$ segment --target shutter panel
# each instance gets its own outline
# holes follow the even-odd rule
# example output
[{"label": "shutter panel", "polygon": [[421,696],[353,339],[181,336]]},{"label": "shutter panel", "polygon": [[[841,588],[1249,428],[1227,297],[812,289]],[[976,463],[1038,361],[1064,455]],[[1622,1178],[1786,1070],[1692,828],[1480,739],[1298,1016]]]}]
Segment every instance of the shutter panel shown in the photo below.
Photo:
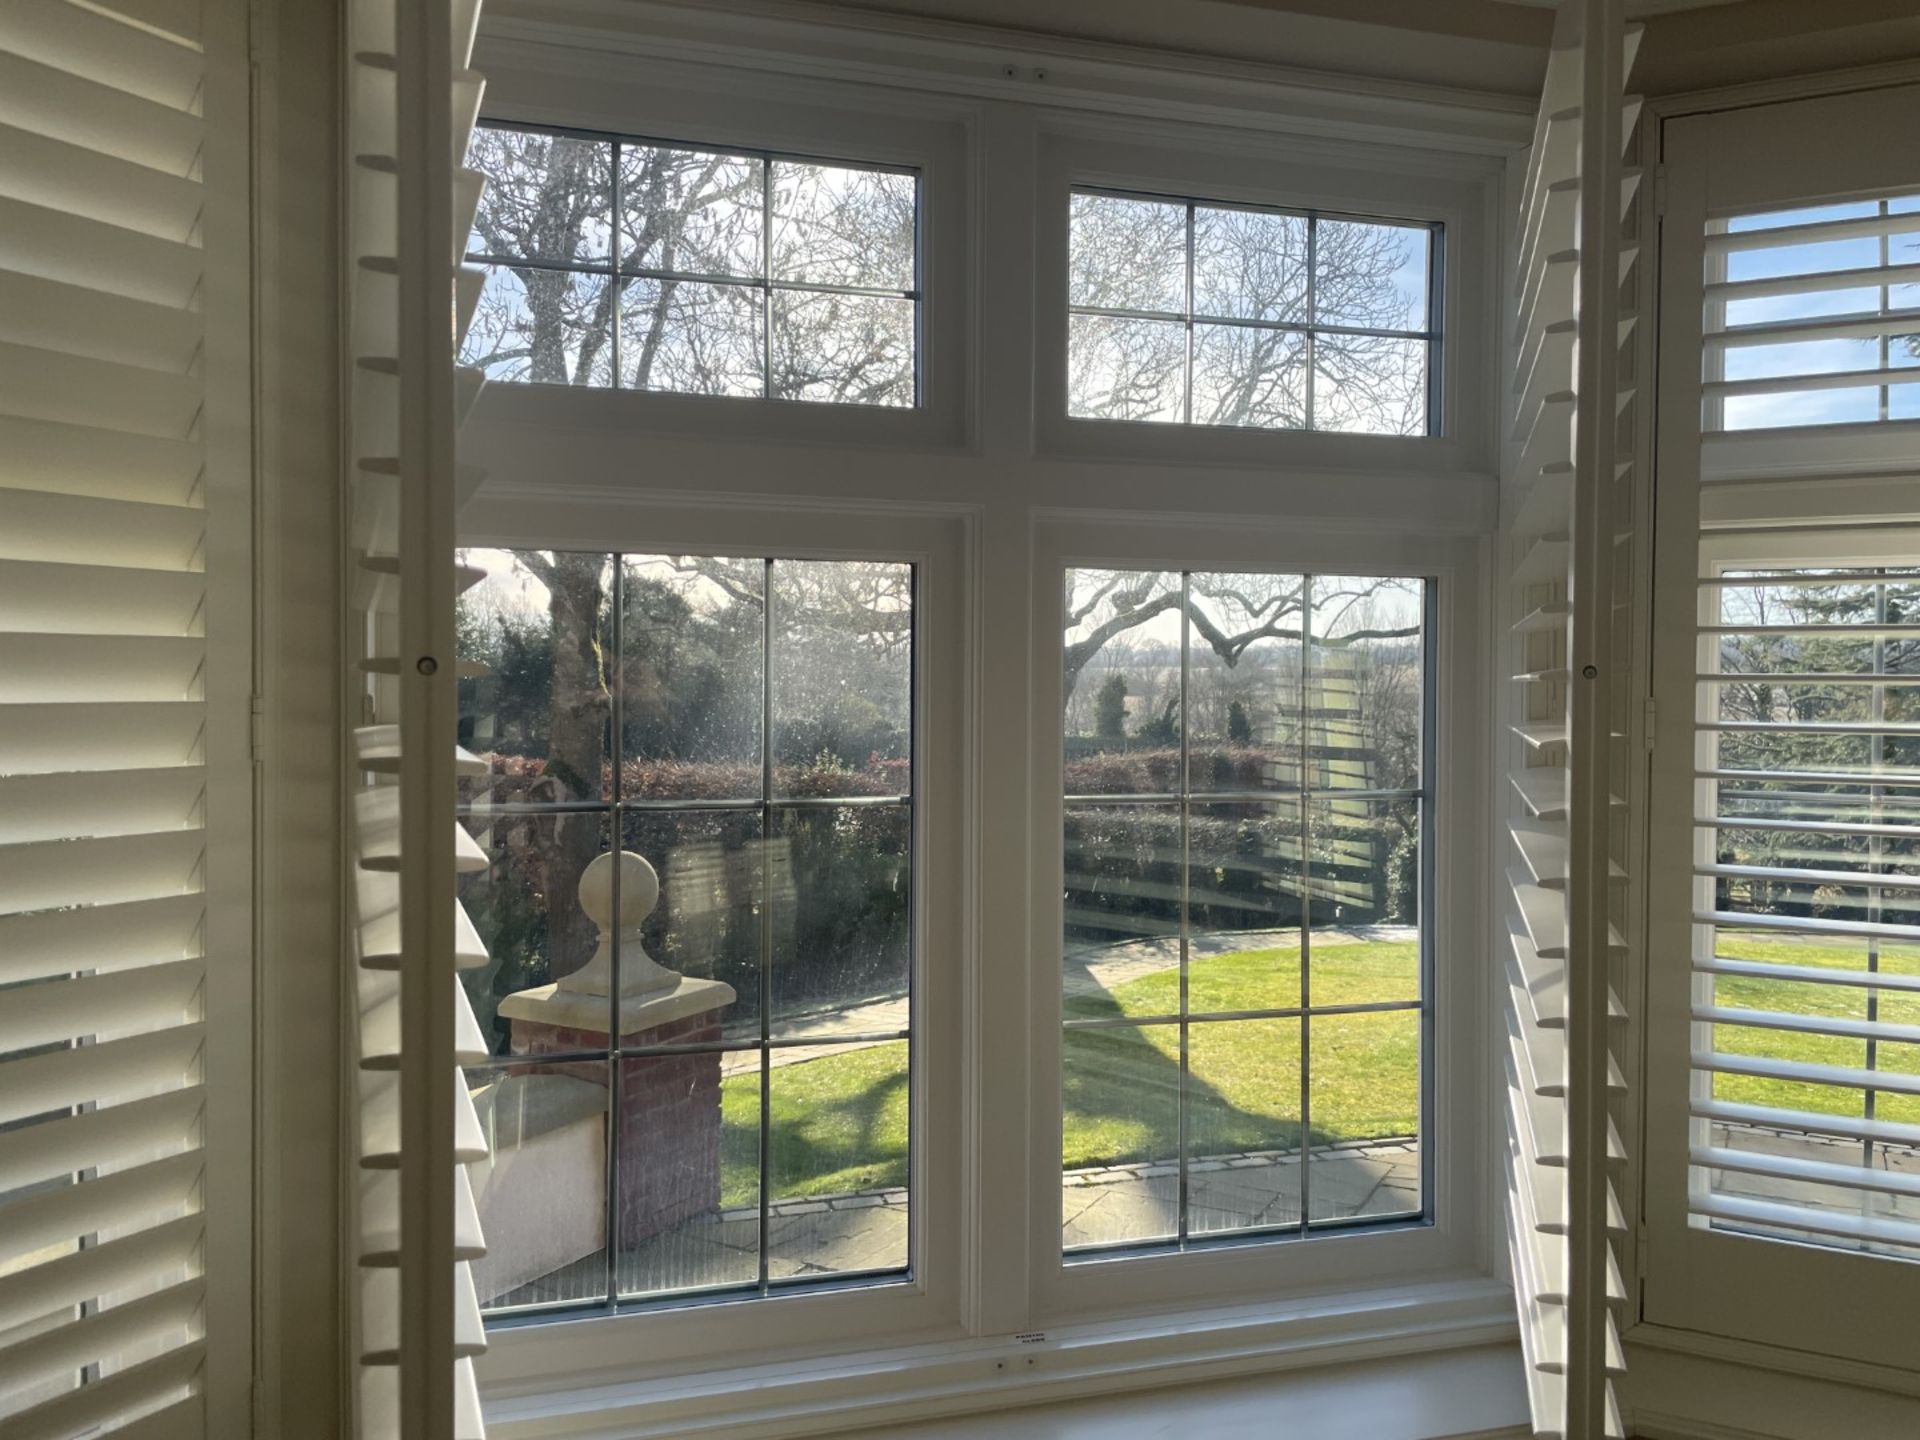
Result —
[{"label": "shutter panel", "polygon": [[1907,193],[1709,220],[1704,243],[1702,412],[1694,692],[1693,1074],[1688,1203],[1696,1224],[1917,1260],[1920,1256],[1920,876],[1920,527],[1910,461],[1920,410],[1920,367],[1911,341],[1920,321],[1920,197]]},{"label": "shutter panel", "polygon": [[195,2],[156,15],[132,0],[12,0],[0,8],[0,991],[0,1432],[15,1440],[103,1433],[203,1434],[209,1422],[204,1360],[209,1259],[206,1098],[208,965],[208,588],[234,579],[209,576],[209,492],[206,423],[205,101],[210,75]]},{"label": "shutter panel", "polygon": [[480,193],[477,178],[459,168],[479,105],[481,82],[466,66],[478,21],[478,0],[399,5],[398,0],[358,0],[350,24],[351,475],[345,527],[355,694],[349,784],[354,1082],[348,1097],[358,1183],[352,1200],[355,1276],[347,1297],[354,1331],[356,1433],[366,1440],[422,1436],[478,1440],[484,1433],[472,1358],[486,1347],[469,1264],[486,1253],[466,1168],[489,1154],[460,1069],[487,1053],[457,971],[484,966],[487,953],[454,895],[454,873],[484,867],[486,859],[454,818],[454,780],[485,769],[455,744],[453,596],[485,575],[453,563],[455,491],[478,480],[452,464],[453,431],[479,391],[479,374],[454,370],[459,328],[472,313],[457,265]]},{"label": "shutter panel", "polygon": [[1624,1434],[1612,1379],[1623,1370],[1618,1311],[1626,1299],[1616,1247],[1625,1229],[1620,1173],[1626,1157],[1613,1111],[1626,1084],[1616,1053],[1624,1011],[1624,781],[1628,651],[1620,605],[1631,596],[1631,451],[1616,442],[1630,426],[1634,392],[1627,370],[1635,317],[1620,301],[1638,252],[1623,236],[1638,191],[1638,172],[1621,164],[1635,129],[1638,105],[1619,96],[1638,38],[1610,0],[1562,6],[1521,195],[1515,261],[1512,399],[1502,538],[1511,651],[1502,939],[1495,957],[1501,992],[1511,1263],[1536,1434],[1585,1440]]}]

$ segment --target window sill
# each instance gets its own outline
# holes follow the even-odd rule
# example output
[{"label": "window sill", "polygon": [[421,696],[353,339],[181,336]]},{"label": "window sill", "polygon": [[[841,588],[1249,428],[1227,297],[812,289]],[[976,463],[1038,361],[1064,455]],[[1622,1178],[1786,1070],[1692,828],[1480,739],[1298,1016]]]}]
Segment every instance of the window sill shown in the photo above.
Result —
[{"label": "window sill", "polygon": [[[725,1435],[735,1440],[845,1433],[859,1427],[952,1416],[1168,1385],[1508,1343],[1516,1332],[1511,1292],[1499,1282],[1477,1278],[1304,1297],[1282,1302],[1057,1327],[1047,1332],[861,1350],[832,1357],[784,1355],[756,1365],[579,1387],[552,1375],[486,1396],[487,1423],[494,1440]],[[1435,1416],[1431,1434],[1460,1433]]]}]

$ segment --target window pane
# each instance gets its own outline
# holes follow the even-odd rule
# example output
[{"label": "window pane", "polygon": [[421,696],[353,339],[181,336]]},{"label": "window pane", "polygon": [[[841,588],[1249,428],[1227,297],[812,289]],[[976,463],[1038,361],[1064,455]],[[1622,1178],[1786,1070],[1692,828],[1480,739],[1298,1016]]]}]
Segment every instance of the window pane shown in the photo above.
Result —
[{"label": "window pane", "polygon": [[1300,637],[1307,580],[1304,576],[1280,573],[1194,573],[1190,580],[1191,607],[1188,710],[1190,787],[1194,792],[1297,790],[1300,784],[1303,650]]},{"label": "window pane", "polygon": [[1300,1019],[1203,1022],[1190,1027],[1187,1093],[1189,1149],[1189,1235],[1297,1225],[1300,1217]]},{"label": "window pane", "polygon": [[762,560],[696,556],[648,556],[625,560],[621,655],[622,795],[627,798],[673,799],[760,798],[762,787],[763,591],[765,568]]},{"label": "window pane", "polygon": [[840,1051],[785,1047],[770,1052],[768,1269],[772,1279],[803,1279],[827,1275],[904,1269],[908,1261],[909,1045],[900,1041]]},{"label": "window pane", "polygon": [[1195,324],[1193,332],[1193,422],[1198,424],[1268,428],[1303,428],[1307,422],[1306,382],[1308,341],[1301,333],[1250,327]]},{"label": "window pane", "polygon": [[645,269],[687,274],[759,278],[763,272],[762,164],[754,157],[626,143],[621,150],[621,264],[624,269]]},{"label": "window pane", "polygon": [[1181,579],[1177,572],[1097,570],[1069,570],[1066,576],[1063,692],[1065,707],[1065,783],[1067,795],[1172,794],[1179,789],[1180,629]]},{"label": "window pane", "polygon": [[1187,307],[1186,260],[1186,208],[1184,204],[1074,193],[1070,202],[1070,248],[1069,305],[1101,308],[1155,311],[1183,316]]},{"label": "window pane", "polygon": [[1189,820],[1189,1013],[1213,1013],[1298,1007],[1301,1001],[1300,929],[1303,913],[1300,801],[1291,798],[1279,803],[1220,803],[1191,806]]},{"label": "window pane", "polygon": [[1125,319],[1077,314],[1069,316],[1069,414],[1078,417],[1176,423],[1184,418],[1185,392],[1186,327],[1178,322]]},{"label": "window pane", "polygon": [[1314,800],[1310,807],[1313,909],[1311,947],[1311,992],[1315,1006],[1411,1001],[1420,999],[1420,819],[1417,801]]},{"label": "window pane", "polygon": [[[622,988],[644,984],[650,960],[678,976],[721,984],[725,991],[708,990],[705,1014],[719,1027],[714,1039],[757,1040],[760,1034],[763,916],[769,882],[759,809],[688,811],[635,810],[622,816],[622,846],[652,866],[660,892],[655,905],[639,914],[630,913],[640,907],[623,888],[622,907],[629,915],[621,935]],[[648,1026],[648,997],[645,991],[625,1002],[623,1025],[639,1026],[623,1039],[626,1046],[689,1042],[658,1034],[636,1039]],[[671,983],[670,977],[654,977],[661,984]]]},{"label": "window pane", "polygon": [[608,264],[611,255],[611,146],[606,142],[479,126],[473,133],[466,164],[488,177],[468,243],[469,254],[544,261],[556,264]]},{"label": "window pane", "polygon": [[1432,231],[1423,227],[1322,219],[1316,223],[1314,275],[1314,323],[1373,329],[1412,331],[1428,329],[1429,252]]},{"label": "window pane", "polygon": [[608,278],[596,274],[491,265],[460,352],[460,364],[483,369],[492,380],[604,387],[613,384],[611,298]]},{"label": "window pane", "polygon": [[1415,436],[1429,433],[1427,410],[1429,341],[1322,334],[1315,336],[1313,423],[1315,429],[1351,433]]},{"label": "window pane", "polygon": [[686,1291],[758,1282],[760,1057],[757,1052],[704,1051],[621,1060],[617,1247],[619,1293],[641,1298]]},{"label": "window pane", "polygon": [[[488,956],[485,966],[460,972],[479,1027],[494,1055],[563,1048],[553,1043],[554,1025],[515,1005],[509,998],[559,980],[585,967],[600,945],[602,932],[580,905],[579,882],[589,863],[608,849],[608,817],[602,812],[511,814],[475,812],[461,821],[488,857],[488,869],[458,877],[458,896]],[[585,1042],[590,1049],[603,1045],[611,1012],[603,999],[582,1001],[586,1025],[596,1028],[596,1037]]]},{"label": "window pane", "polygon": [[534,1307],[604,1300],[607,1291],[606,1202],[608,1062],[592,1061],[545,1067],[466,1071],[465,1079],[490,1152],[489,1159],[468,1169],[485,1244],[485,1255],[473,1261],[473,1279],[480,1304],[490,1308]]},{"label": "window pane", "polygon": [[712,285],[686,281],[622,280],[620,332],[622,350],[620,384],[625,388],[707,395],[757,395],[763,393],[765,366],[761,294],[757,288],[734,285]]},{"label": "window pane", "polygon": [[1415,1010],[1316,1016],[1310,1021],[1310,1121],[1313,1140],[1308,1177],[1310,1219],[1315,1221],[1420,1213],[1420,1014]]},{"label": "window pane", "polygon": [[481,781],[462,781],[468,798],[496,803],[549,804],[600,798],[608,794],[607,730],[610,708],[604,666],[612,648],[611,556],[588,552],[483,550],[464,552],[467,561],[489,571],[487,579],[458,597],[455,623],[460,657],[484,667],[483,674],[460,678],[460,743],[489,762],[490,774]]},{"label": "window pane", "polygon": [[1114,1017],[1125,1014],[1177,1015],[1182,859],[1179,807],[1173,804],[1100,806],[1068,805],[1064,826],[1064,915],[1063,960],[1064,1012],[1067,1021]]},{"label": "window pane", "polygon": [[909,1025],[911,902],[910,868],[912,813],[906,805],[789,808],[777,812],[768,861],[772,911],[772,1029],[777,1039],[814,1039],[902,1031]]},{"label": "window pane", "polygon": [[815,798],[910,794],[912,787],[910,756],[912,710],[913,568],[905,563],[782,560],[773,564],[772,744],[776,795]]},{"label": "window pane", "polygon": [[1398,577],[1316,576],[1312,595],[1314,648],[1308,673],[1318,732],[1311,737],[1310,787],[1320,791],[1413,789],[1421,785],[1424,669],[1423,635],[1425,588],[1423,581]]},{"label": "window pane", "polygon": [[1194,222],[1194,311],[1197,315],[1303,324],[1307,317],[1308,264],[1307,217],[1247,210],[1196,207]]},{"label": "window pane", "polygon": [[772,294],[773,338],[771,395],[778,399],[909,408],[915,402],[915,302],[901,298],[776,290]]},{"label": "window pane", "polygon": [[773,225],[773,280],[906,291],[915,288],[916,181],[913,175],[858,168],[778,160],[772,161]]},{"label": "window pane", "polygon": [[1159,1240],[1177,1237],[1179,1221],[1179,1028],[1173,1025],[1066,1030],[1063,1036],[1063,1247],[1068,1248]]}]

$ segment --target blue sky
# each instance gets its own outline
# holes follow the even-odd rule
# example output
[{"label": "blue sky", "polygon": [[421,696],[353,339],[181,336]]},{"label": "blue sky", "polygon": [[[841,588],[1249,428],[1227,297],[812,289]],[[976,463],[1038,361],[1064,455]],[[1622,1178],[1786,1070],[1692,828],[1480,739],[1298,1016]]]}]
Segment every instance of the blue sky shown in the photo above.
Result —
[{"label": "blue sky", "polygon": [[[1734,252],[1726,257],[1725,280],[1738,281],[1920,263],[1920,195],[1885,201],[1887,214],[1914,214],[1913,229],[1884,236],[1869,236]],[[1882,389],[1878,385],[1826,390],[1794,391],[1727,398],[1723,425],[1730,430],[1878,421],[1881,417]],[[1877,338],[1841,338],[1727,348],[1722,376],[1728,380],[1798,376],[1881,368],[1883,363]],[[1832,316],[1870,316],[1888,311],[1920,310],[1920,282],[1737,300],[1727,305],[1725,322],[1729,328]],[[1870,200],[1736,217],[1727,223],[1729,232],[1749,232],[1879,215],[1882,201]],[[1920,419],[1920,384],[1886,387],[1887,419]],[[1920,370],[1920,357],[1913,354],[1903,336],[1888,341],[1887,366]]]}]

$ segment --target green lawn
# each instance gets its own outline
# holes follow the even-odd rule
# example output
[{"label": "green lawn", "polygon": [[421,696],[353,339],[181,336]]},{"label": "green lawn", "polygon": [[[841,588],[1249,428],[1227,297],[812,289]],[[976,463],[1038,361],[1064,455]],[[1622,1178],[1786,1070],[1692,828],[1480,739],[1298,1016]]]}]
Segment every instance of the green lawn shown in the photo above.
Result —
[{"label": "green lawn", "polygon": [[[1849,985],[1790,983],[1739,977],[1717,977],[1714,1002],[1720,1006],[1859,1019],[1868,1019],[1867,990]],[[1717,1026],[1717,1048],[1735,1054],[1860,1068],[1867,1064],[1865,1040],[1800,1034],[1756,1027]],[[1724,1100],[1830,1114],[1860,1116],[1862,1096],[1841,1087],[1724,1075],[1715,1076],[1714,1095]],[[1716,953],[1727,958],[1859,971],[1866,968],[1865,942],[1780,940],[1722,931]],[[1876,1019],[1888,1023],[1920,1025],[1920,993],[1883,993],[1879,994]],[[1874,1059],[1876,1068],[1909,1075],[1920,1074],[1920,1044],[1878,1043]],[[1920,1096],[1877,1093],[1875,1117],[1909,1123],[1920,1122]],[[1920,945],[1882,945],[1879,964],[1882,972],[1920,976]]]},{"label": "green lawn", "polygon": [[[906,1166],[907,1090],[906,1045],[898,1042],[773,1070],[770,1169],[774,1199],[788,1199],[904,1183]],[[1064,1050],[1064,1167],[1176,1159],[1179,1029],[1169,1024],[1069,1030]],[[1299,1024],[1294,1020],[1200,1022],[1189,1027],[1189,1130],[1195,1155],[1293,1147],[1299,1139]],[[1312,1029],[1314,1143],[1414,1133],[1418,1114],[1418,1016],[1411,1011],[1316,1017]],[[1298,952],[1265,948],[1194,960],[1189,975],[1190,1012],[1291,1008],[1301,999]],[[1315,1005],[1408,999],[1417,994],[1417,949],[1411,941],[1318,946],[1311,975]],[[1866,992],[1855,987],[1722,977],[1715,996],[1720,1006],[1866,1018]],[[741,1074],[723,1083],[725,1204],[751,1204],[758,1178],[758,1076]],[[1716,1041],[1725,1052],[1854,1066],[1866,1064],[1865,1041],[1722,1025]],[[1178,1013],[1179,975],[1170,969],[1067,1001],[1067,1018],[1141,1018]],[[1834,1087],[1721,1075],[1714,1093],[1726,1100],[1834,1114],[1860,1114],[1859,1095]],[[1848,969],[1865,968],[1861,946],[1757,939],[1722,932],[1718,953],[1734,958]],[[1920,1075],[1920,1045],[1880,1044],[1875,1063],[1882,1069]],[[1920,995],[1881,995],[1878,1018],[1920,1025]],[[1881,1094],[1875,1110],[1880,1118],[1920,1123],[1920,1097]],[[1920,975],[1920,946],[1883,948],[1882,969]]]},{"label": "green lawn", "polygon": [[[769,1174],[774,1198],[786,1199],[904,1183],[906,1168],[906,1045],[898,1042],[772,1070]],[[1064,1160],[1067,1167],[1173,1158],[1177,1148],[1178,1026],[1160,1025],[1069,1031],[1066,1039]],[[1189,1125],[1195,1153],[1292,1147],[1299,1134],[1299,1026],[1294,1019],[1197,1024],[1190,1027]],[[1418,1018],[1415,1012],[1318,1018],[1313,1026],[1314,1129],[1320,1139],[1413,1133],[1418,1107]],[[1299,1004],[1298,953],[1266,949],[1195,960],[1189,968],[1190,1012],[1286,1008]],[[1417,993],[1417,948],[1410,942],[1326,946],[1313,954],[1314,1001],[1323,1004],[1410,998]],[[759,1079],[744,1073],[723,1082],[723,1204],[751,1204],[757,1183]],[[1166,971],[1118,985],[1106,993],[1069,999],[1068,1018],[1160,1016],[1178,1010],[1178,972]]]}]

